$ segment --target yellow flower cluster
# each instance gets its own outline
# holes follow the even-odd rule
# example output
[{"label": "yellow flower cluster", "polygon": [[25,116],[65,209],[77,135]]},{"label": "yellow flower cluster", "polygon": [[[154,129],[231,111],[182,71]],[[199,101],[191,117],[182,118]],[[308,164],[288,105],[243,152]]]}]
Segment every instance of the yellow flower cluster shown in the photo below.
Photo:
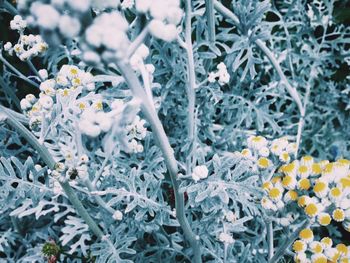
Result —
[{"label": "yellow flower cluster", "polygon": [[333,247],[333,240],[329,237],[325,237],[318,241],[315,240],[313,231],[308,228],[304,228],[299,234],[299,239],[293,243],[292,247],[295,253],[294,260],[298,263],[304,263],[308,262],[315,263],[322,263],[333,262],[346,263],[350,262],[350,246],[345,246],[347,245],[341,243]]},{"label": "yellow flower cluster", "polygon": [[241,155],[246,158],[253,159],[255,160],[258,168],[262,170],[266,169],[272,166],[276,163],[280,164],[281,163],[285,163],[289,162],[291,158],[290,155],[295,153],[296,147],[295,143],[289,143],[286,137],[279,138],[272,141],[267,140],[264,136],[250,136],[247,140],[247,147],[241,151]]},{"label": "yellow flower cluster", "polygon": [[335,162],[330,162],[326,160],[315,162],[312,156],[303,156],[300,160],[296,160],[280,167],[277,174],[269,181],[264,182],[262,187],[266,194],[261,201],[262,206],[266,209],[276,211],[282,208],[288,203],[292,203],[303,209],[305,213],[311,220],[311,221],[323,226],[329,225],[332,221],[341,222],[344,228],[350,233],[350,161],[345,159],[341,159]]}]

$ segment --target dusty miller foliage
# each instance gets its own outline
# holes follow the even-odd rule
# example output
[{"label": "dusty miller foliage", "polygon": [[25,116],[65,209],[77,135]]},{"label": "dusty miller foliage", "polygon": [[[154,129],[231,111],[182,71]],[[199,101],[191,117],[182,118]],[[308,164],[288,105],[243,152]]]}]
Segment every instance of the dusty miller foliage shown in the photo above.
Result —
[{"label": "dusty miller foliage", "polygon": [[[340,156],[349,156],[349,78],[339,79],[333,78],[341,63],[349,66],[349,28],[337,22],[333,14],[336,1],[303,0],[273,1],[243,0],[225,1],[225,5],[239,20],[239,25],[212,9],[215,22],[215,41],[209,40],[208,18],[205,14],[207,1],[191,1],[193,15],[191,29],[196,82],[194,115],[195,137],[189,140],[188,129],[188,57],[178,41],[167,42],[150,35],[144,39],[150,53],[145,62],[154,65],[152,90],[159,117],[174,153],[181,174],[178,181],[180,195],[185,194],[185,214],[190,227],[199,240],[202,262],[267,262],[266,216],[259,203],[262,193],[260,189],[261,175],[252,168],[254,164],[233,153],[241,150],[248,135],[258,134],[272,139],[287,135],[292,141],[296,138],[300,114],[299,109],[269,59],[256,45],[257,40],[264,41],[274,55],[291,86],[295,87],[301,98],[308,97],[299,153],[307,153],[321,159],[334,159]],[[67,255],[59,255],[64,262],[82,262],[82,258],[97,262],[191,262],[195,253],[174,214],[175,198],[164,154],[158,146],[152,128],[141,108],[140,117],[146,119],[147,134],[142,142],[143,152],[131,153],[119,146],[122,135],[107,139],[103,136],[92,139],[82,135],[83,148],[89,159],[89,175],[91,182],[95,175],[102,172],[97,188],[93,191],[77,179],[73,189],[85,208],[106,236],[99,238],[92,232],[65,194],[57,194],[53,188],[51,170],[28,142],[3,120],[0,125],[0,262],[47,262],[42,252],[43,245],[52,239]],[[81,48],[79,38],[69,39],[53,35],[34,25],[31,32],[40,33],[50,46],[45,54],[34,60],[38,68],[46,68],[51,76],[56,76],[63,64],[73,64],[92,71],[93,75],[121,75],[117,67],[102,63],[87,67],[79,55],[72,55],[72,51]],[[55,117],[44,145],[57,159],[62,160],[61,150],[74,147],[74,136],[77,132],[73,125],[64,126],[66,120],[61,116],[63,109],[57,106],[53,109]],[[23,86],[29,86],[3,63],[0,80],[1,92],[0,103],[18,112],[19,100],[16,94],[23,98]],[[107,100],[116,98],[130,101],[133,95],[124,80],[109,82],[101,77],[95,92]],[[134,40],[150,18],[139,13],[132,6],[126,9],[116,8],[130,23],[138,16],[137,22],[127,32],[129,39]],[[223,85],[207,82],[209,72],[214,72],[221,61],[225,64],[230,76],[229,83]],[[192,166],[205,165],[210,172],[206,179],[193,181],[187,165],[189,155],[192,159]],[[123,212],[122,220],[116,220],[108,209],[102,208],[96,201],[95,196],[101,197],[107,207]],[[16,10],[7,1],[0,1],[1,15],[15,14]],[[178,26],[180,39],[185,37],[185,5],[184,1],[180,4],[184,14]],[[224,231],[231,233],[235,243],[227,245],[217,238]],[[290,235],[294,229],[285,227],[275,238],[277,243]],[[233,223],[224,222],[224,211],[234,211],[238,219]],[[3,51],[2,55],[16,66],[20,64],[19,60],[11,58]],[[32,71],[25,76],[39,84]],[[93,19],[100,11],[88,9]],[[81,16],[82,27],[86,27],[85,17]],[[24,8],[21,12],[24,16],[30,11]],[[71,120],[79,117],[69,114]]]}]

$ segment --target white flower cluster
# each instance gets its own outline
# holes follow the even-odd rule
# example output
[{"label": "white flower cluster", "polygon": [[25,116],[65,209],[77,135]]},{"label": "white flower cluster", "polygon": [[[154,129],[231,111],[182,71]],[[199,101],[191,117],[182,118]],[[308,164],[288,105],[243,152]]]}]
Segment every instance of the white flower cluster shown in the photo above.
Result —
[{"label": "white flower cluster", "polygon": [[85,110],[84,111],[81,116],[81,118],[79,124],[79,128],[81,132],[91,137],[95,137],[99,136],[102,132],[108,132],[110,129],[112,125],[112,120],[111,115],[102,111],[97,111],[92,108],[90,108]]},{"label": "white flower cluster", "polygon": [[149,13],[153,18],[149,25],[149,28],[152,35],[158,38],[168,42],[172,41],[176,39],[178,34],[177,27],[176,27],[180,22],[182,18],[183,13],[180,7],[180,0],[136,0],[135,6],[137,11],[141,13]]},{"label": "white flower cluster", "polygon": [[4,50],[8,52],[8,54],[12,56],[15,53],[20,60],[24,61],[41,54],[47,50],[48,46],[42,39],[40,35],[31,35],[33,34],[25,35],[24,30],[26,27],[26,23],[20,15],[16,15],[10,23],[10,28],[19,32],[20,36],[16,44],[14,46],[11,42],[7,42],[4,46]]},{"label": "white flower cluster", "polygon": [[296,143],[289,143],[287,138],[283,137],[272,141],[268,141],[265,137],[261,136],[250,136],[247,140],[247,144],[248,148],[243,149],[241,152],[242,156],[248,159],[255,161],[259,169],[266,169],[272,166],[273,164],[278,165],[281,163],[285,163],[289,162],[291,158],[290,154],[294,153],[296,149]]},{"label": "white flower cluster", "polygon": [[143,152],[143,146],[140,141],[146,137],[147,133],[147,128],[145,127],[144,126],[146,122],[138,116],[136,116],[134,120],[131,124],[126,127],[127,131],[127,135],[128,139],[129,147],[133,153],[138,153]]},{"label": "white flower cluster", "polygon": [[228,73],[226,65],[222,62],[217,65],[217,71],[215,72],[210,72],[208,76],[208,81],[211,83],[218,81],[219,85],[224,85],[228,83],[229,83],[230,77],[229,73]]},{"label": "white flower cluster", "polygon": [[10,21],[10,27],[12,30],[16,30],[20,32],[25,30],[25,29],[27,26],[27,22],[24,20],[23,19],[20,15],[15,15],[17,16],[14,16],[13,20]]},{"label": "white flower cluster", "polygon": [[[92,74],[84,71],[73,65],[63,65],[60,70],[56,78],[48,79],[47,80],[48,74],[45,69],[40,70],[39,74],[43,80],[39,87],[40,89],[39,100],[34,95],[30,94],[21,100],[21,108],[30,119],[29,123],[31,128],[33,129],[42,123],[43,119],[48,119],[50,118],[53,107],[57,100],[57,95],[64,99],[64,98],[68,98],[71,93],[84,91],[89,92],[95,90],[95,85],[92,79]],[[75,106],[80,110],[74,110],[77,112],[81,111],[88,107],[88,102],[83,99],[78,99]],[[102,107],[102,102],[96,101],[91,105],[98,109]]]},{"label": "white flower cluster", "polygon": [[219,241],[224,242],[222,243],[230,244],[234,243],[234,240],[232,236],[226,233],[222,232],[223,233],[220,233],[218,237]]},{"label": "white flower cluster", "polygon": [[193,170],[192,175],[192,179],[196,182],[202,179],[204,179],[208,177],[208,168],[204,165],[198,165],[200,166],[196,166]]},{"label": "white flower cluster", "polygon": [[130,42],[126,33],[128,28],[128,24],[126,20],[122,16],[119,12],[115,11],[110,13],[104,13],[94,19],[93,23],[87,29],[85,33],[85,39],[87,45],[82,46],[84,52],[83,59],[89,63],[96,64],[100,62],[100,57],[97,53],[97,50],[103,49],[101,57],[106,63],[113,61],[118,58],[125,56],[127,50]]},{"label": "white flower cluster", "polygon": [[121,221],[123,218],[123,213],[121,211],[117,210],[116,210],[113,215],[113,219],[115,219],[117,221]]},{"label": "white flower cluster", "polygon": [[141,71],[145,70],[149,74],[153,74],[155,70],[155,66],[154,68],[153,64],[144,64],[144,60],[149,56],[149,50],[147,46],[143,44],[140,45],[140,46],[130,58],[130,64],[132,68],[136,71]]}]

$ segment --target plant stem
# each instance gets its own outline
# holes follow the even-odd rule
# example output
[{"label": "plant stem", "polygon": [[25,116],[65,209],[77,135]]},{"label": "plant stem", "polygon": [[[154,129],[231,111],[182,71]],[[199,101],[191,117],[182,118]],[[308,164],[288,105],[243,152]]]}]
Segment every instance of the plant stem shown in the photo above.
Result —
[{"label": "plant stem", "polygon": [[308,219],[306,219],[297,230],[293,233],[292,234],[285,242],[276,252],[274,256],[269,260],[269,263],[273,263],[278,262],[279,259],[283,256],[290,245],[296,240],[298,236],[300,231],[308,226],[310,223]]},{"label": "plant stem", "polygon": [[213,0],[205,0],[206,11],[208,30],[208,35],[210,43],[214,44],[216,35],[215,32],[215,23],[214,8],[214,4]]},{"label": "plant stem", "polygon": [[11,4],[8,1],[4,0],[3,3],[5,9],[14,16],[18,14],[18,12],[16,8]]},{"label": "plant stem", "polygon": [[20,78],[22,79],[28,83],[36,87],[39,87],[39,85],[28,78],[13,66],[0,54],[0,61],[12,71]]},{"label": "plant stem", "polygon": [[130,45],[127,51],[127,56],[128,58],[134,54],[134,53],[144,41],[147,37],[149,33],[149,28],[147,24],[140,33]]},{"label": "plant stem", "polygon": [[273,224],[271,220],[270,219],[268,223],[267,221],[267,230],[268,246],[268,257],[269,261],[273,256],[274,252],[274,237],[273,228]]},{"label": "plant stem", "polygon": [[43,80],[40,75],[38,71],[31,61],[32,60],[28,60],[26,61],[28,65],[34,74],[39,77],[39,78],[42,82]]},{"label": "plant stem", "polygon": [[191,146],[190,147],[189,154],[186,162],[187,166],[187,174],[191,174],[192,170],[193,162],[192,158],[193,156],[193,149],[195,149],[194,141],[195,135],[195,99],[196,77],[195,72],[193,51],[192,38],[192,26],[191,21],[192,15],[191,0],[186,0],[185,5],[186,12],[185,29],[185,43],[187,47],[186,50],[188,65],[188,83],[187,88],[188,104],[188,139]]},{"label": "plant stem", "polygon": [[[47,149],[47,148],[40,144],[35,136],[29,131],[19,122],[15,119],[13,115],[4,107],[0,105],[0,112],[4,113],[7,116],[6,121],[9,125],[18,131],[18,133],[24,137],[38,153],[47,166],[54,171],[56,162],[54,160]],[[92,232],[100,239],[105,236],[101,230],[86,210],[83,205],[80,201],[72,188],[68,182],[60,182],[60,184],[65,193],[77,212],[83,219],[87,224]]]},{"label": "plant stem", "polygon": [[141,103],[141,110],[150,124],[154,134],[154,138],[161,150],[172,181],[175,197],[176,216],[183,231],[185,237],[189,242],[192,247],[194,255],[194,259],[193,262],[197,263],[202,262],[200,248],[199,239],[192,231],[185,214],[184,201],[184,194],[179,192],[179,183],[177,180],[178,168],[176,159],[175,159],[173,150],[166,135],[162,125],[156,113],[140,83],[139,79],[129,65],[122,61],[116,61],[120,71],[124,77],[135,98],[140,99]]}]

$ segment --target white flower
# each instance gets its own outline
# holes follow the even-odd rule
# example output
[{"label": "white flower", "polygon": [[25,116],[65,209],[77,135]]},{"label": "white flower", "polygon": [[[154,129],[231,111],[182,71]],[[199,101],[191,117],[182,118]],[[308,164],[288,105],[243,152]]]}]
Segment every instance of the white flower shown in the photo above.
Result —
[{"label": "white flower", "polygon": [[230,244],[234,243],[234,240],[231,235],[230,235],[226,233],[222,232],[223,233],[220,233],[218,238],[221,242]]},{"label": "white flower", "polygon": [[[54,30],[57,26],[59,22],[60,18],[60,14],[59,13],[55,8],[48,4],[42,4],[39,2],[34,2],[31,7],[31,13],[35,15],[37,19],[37,23],[42,27],[45,29],[50,30]],[[74,1],[69,1],[72,2],[76,2]]]},{"label": "white flower", "polygon": [[266,147],[264,147],[259,150],[259,155],[264,157],[268,157],[270,152],[268,148]]},{"label": "white flower", "polygon": [[134,0],[123,0],[123,2],[121,4],[121,8],[124,9],[128,9],[133,7],[134,5]]},{"label": "white flower", "polygon": [[26,95],[25,99],[27,100],[32,104],[36,102],[36,98],[33,94],[30,94]]},{"label": "white flower", "polygon": [[[59,23],[59,29],[62,35],[68,38],[72,38],[76,37],[79,33],[81,28],[81,25],[78,19],[75,18],[67,15],[63,15],[65,16],[61,16]],[[72,2],[76,2],[74,1],[69,1]]]},{"label": "white flower", "polygon": [[225,215],[226,220],[232,223],[234,223],[237,219],[237,218],[236,214],[231,211],[228,211]]},{"label": "white flower", "polygon": [[100,63],[101,60],[99,55],[96,52],[92,51],[85,51],[83,54],[83,60],[87,63],[95,65],[99,63]]},{"label": "white flower", "polygon": [[135,7],[136,5],[136,10],[141,13],[146,13],[149,9],[151,6],[152,1],[150,0],[136,0]]},{"label": "white flower", "polygon": [[79,158],[80,163],[84,164],[88,163],[89,159],[89,157],[85,154],[83,155]]},{"label": "white flower", "polygon": [[9,51],[12,47],[12,43],[11,42],[7,42],[4,46],[4,50],[7,51]]},{"label": "white flower", "polygon": [[27,99],[22,99],[20,102],[21,109],[24,111],[29,109],[33,106],[32,105]]},{"label": "white flower", "polygon": [[115,219],[117,221],[121,221],[123,218],[123,213],[121,211],[117,210],[116,210],[113,215],[113,219]]},{"label": "white flower", "polygon": [[90,8],[90,0],[75,0],[73,1],[67,1],[68,5],[73,9],[76,11],[84,13],[85,12]]},{"label": "white flower", "polygon": [[192,178],[193,180],[197,182],[198,181],[201,179],[203,179],[207,178],[208,174],[208,170],[206,166],[204,165],[199,165],[201,166],[197,166],[193,169]]},{"label": "white flower", "polygon": [[262,148],[267,146],[268,142],[267,142],[266,138],[265,138],[261,136],[251,136],[247,139],[248,147],[252,149],[259,150]]},{"label": "white flower", "polygon": [[163,21],[154,19],[149,24],[150,33],[157,38],[161,39],[165,41],[170,42],[176,39],[178,34],[178,32],[176,26],[172,24],[165,24]]},{"label": "white flower", "polygon": [[44,108],[44,109],[49,110],[52,108],[53,104],[53,99],[49,96],[45,95],[42,95],[39,100],[40,105]]},{"label": "white flower", "polygon": [[216,80],[217,75],[218,77],[217,73],[213,72],[210,72],[208,76],[208,82],[210,83],[214,83]]},{"label": "white flower", "polygon": [[19,15],[15,15],[17,16],[14,16],[13,20],[10,21],[10,27],[12,30],[16,30],[21,31],[25,29],[27,25],[26,21],[22,19],[23,18]]},{"label": "white flower", "polygon": [[124,103],[123,100],[119,99],[115,99],[111,104],[111,107],[113,110],[118,109],[122,109],[124,107]]},{"label": "white flower", "polygon": [[96,137],[102,132],[108,132],[110,129],[112,125],[112,121],[110,117],[105,113],[101,111],[97,112],[92,108],[91,108],[84,110],[84,111],[81,116],[81,119],[79,123],[79,127],[82,132],[83,133],[91,137]]},{"label": "white flower", "polygon": [[56,82],[54,79],[50,79],[46,80],[40,84],[39,89],[43,92],[45,92],[45,90],[52,88],[52,89],[55,88]]},{"label": "white flower", "polygon": [[38,71],[39,75],[42,80],[46,80],[48,77],[48,73],[46,69],[42,69]]}]

